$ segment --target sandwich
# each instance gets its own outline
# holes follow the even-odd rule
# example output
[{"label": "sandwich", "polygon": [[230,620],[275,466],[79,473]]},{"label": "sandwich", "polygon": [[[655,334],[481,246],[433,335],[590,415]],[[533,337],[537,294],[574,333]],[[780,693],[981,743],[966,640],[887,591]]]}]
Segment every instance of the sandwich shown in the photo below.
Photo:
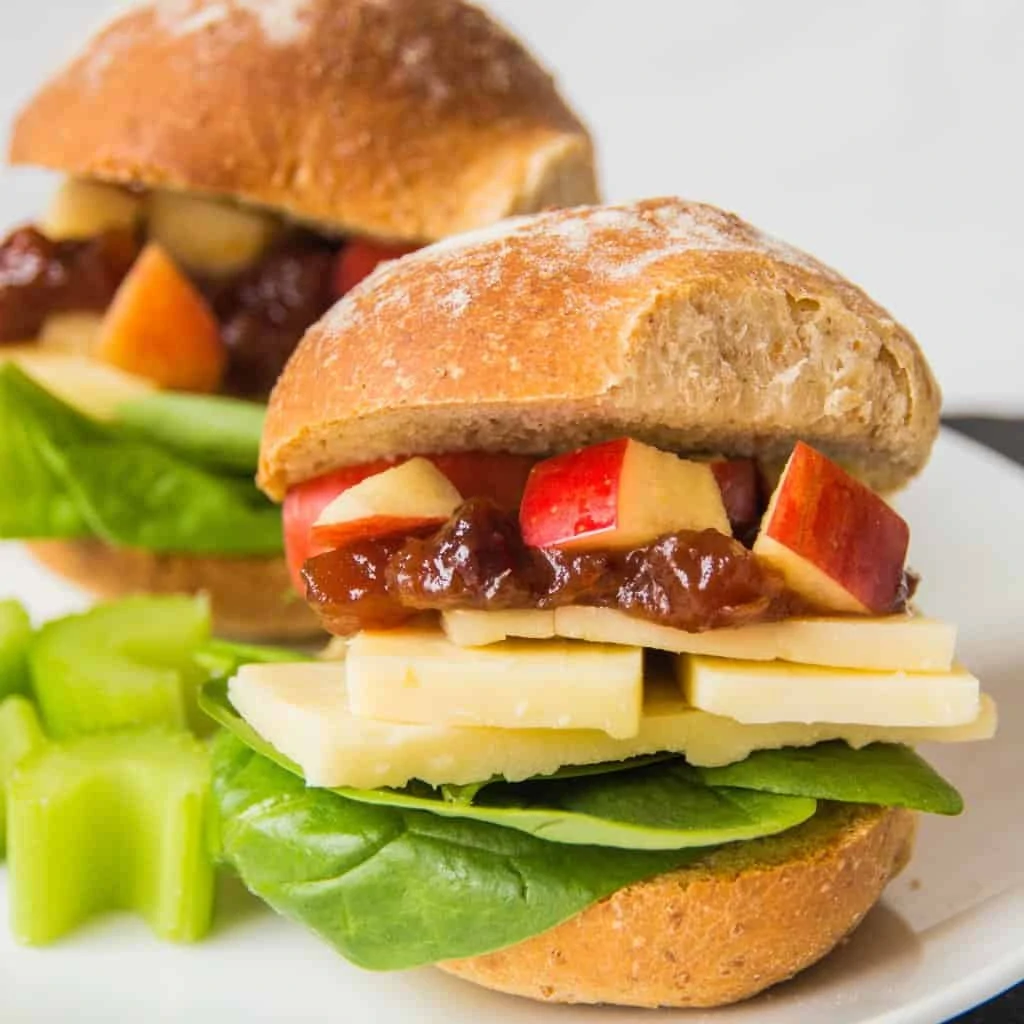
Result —
[{"label": "sandwich", "polygon": [[26,104],[12,128],[10,161],[54,170],[65,176],[42,220],[15,230],[0,245],[0,458],[6,495],[0,513],[0,537],[30,539],[32,552],[53,571],[104,597],[139,591],[206,591],[219,629],[236,635],[289,636],[315,632],[315,619],[294,592],[283,561],[279,513],[252,485],[265,400],[280,370],[306,330],[379,263],[435,240],[516,214],[597,199],[592,147],[587,132],[526,48],[482,11],[460,0],[288,0],[272,3],[165,0],[136,6],[109,24]]},{"label": "sandwich", "polygon": [[917,812],[957,815],[962,798],[914,747],[986,739],[995,731],[995,705],[956,657],[956,628],[918,609],[918,580],[907,564],[909,526],[888,499],[925,466],[938,426],[940,391],[914,338],[861,290],[815,259],[712,207],[670,198],[544,213],[440,243],[378,269],[308,332],[273,389],[262,439],[259,484],[283,504],[290,558],[305,580],[307,601],[336,640],[329,659],[243,666],[203,694],[204,707],[225,726],[213,758],[221,853],[251,890],[365,969],[394,970],[432,964],[474,983],[537,1000],[641,1006],[717,1006],[746,998],[814,964],[853,930],[910,858]]}]

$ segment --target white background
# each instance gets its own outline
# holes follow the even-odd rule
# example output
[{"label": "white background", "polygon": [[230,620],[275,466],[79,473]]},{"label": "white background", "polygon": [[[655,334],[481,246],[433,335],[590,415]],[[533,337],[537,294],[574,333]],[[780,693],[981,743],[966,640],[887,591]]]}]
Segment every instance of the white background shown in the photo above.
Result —
[{"label": "white background", "polygon": [[[1024,302],[1024,5],[1011,0],[870,0],[853,4],[829,4],[814,0],[715,0],[493,0],[488,6],[521,34],[557,73],[568,95],[590,124],[600,143],[606,193],[611,199],[672,192],[725,205],[770,231],[812,251],[859,282],[918,335],[941,378],[949,410],[1024,413],[1021,307]],[[50,68],[73,48],[111,5],[110,0],[0,0],[0,127]],[[39,210],[49,184],[42,175],[21,171],[0,174],[0,224],[10,224]]]}]

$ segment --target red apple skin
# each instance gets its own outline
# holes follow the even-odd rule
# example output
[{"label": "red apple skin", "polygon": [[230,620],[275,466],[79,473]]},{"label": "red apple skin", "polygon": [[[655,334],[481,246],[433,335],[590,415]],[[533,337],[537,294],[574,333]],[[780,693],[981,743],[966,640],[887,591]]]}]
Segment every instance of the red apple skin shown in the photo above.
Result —
[{"label": "red apple skin", "polygon": [[378,460],[364,465],[343,468],[306,482],[289,490],[283,503],[282,516],[285,554],[293,584],[299,594],[305,593],[305,584],[300,574],[306,560],[330,550],[331,546],[316,542],[312,534],[312,527],[323,511],[340,493],[370,477],[386,470],[395,463],[391,460]]},{"label": "red apple skin", "polygon": [[505,511],[513,513],[519,509],[528,477],[538,461],[536,457],[499,453],[468,452],[426,456],[449,480],[464,498],[485,497],[494,501]]},{"label": "red apple skin", "polygon": [[520,509],[520,524],[525,544],[536,547],[554,547],[584,536],[590,536],[613,530],[617,522],[619,483],[630,440],[624,438],[595,445],[546,460],[536,465],[529,476]]},{"label": "red apple skin", "polygon": [[404,534],[410,535],[422,531],[434,529],[444,524],[445,520],[440,518],[391,516],[379,515],[337,524],[314,525],[311,532],[314,547],[331,550],[346,546],[360,540]]},{"label": "red apple skin", "polygon": [[801,442],[796,446],[779,487],[779,493],[762,532],[805,559],[843,587],[870,612],[883,615],[894,607],[902,584],[904,566],[909,545],[909,525],[876,494],[818,451]]},{"label": "red apple skin", "polygon": [[[283,506],[283,526],[286,558],[293,581],[299,594],[306,591],[300,572],[306,560],[339,546],[320,542],[313,537],[313,525],[327,506],[344,491],[370,477],[397,465],[406,460],[397,458],[377,460],[363,465],[343,468],[298,485],[288,492]],[[427,456],[465,498],[486,497],[496,501],[505,511],[516,512],[529,474],[537,460],[533,457],[499,453],[467,452]]]},{"label": "red apple skin", "polygon": [[338,254],[333,272],[332,285],[334,296],[340,299],[374,271],[380,263],[399,258],[416,250],[420,246],[412,245],[387,245],[362,239],[356,239],[347,243]]},{"label": "red apple skin", "polygon": [[763,482],[757,460],[750,458],[737,459],[719,459],[711,461],[711,469],[720,487],[727,514],[735,536],[742,538],[757,527],[765,509]]}]

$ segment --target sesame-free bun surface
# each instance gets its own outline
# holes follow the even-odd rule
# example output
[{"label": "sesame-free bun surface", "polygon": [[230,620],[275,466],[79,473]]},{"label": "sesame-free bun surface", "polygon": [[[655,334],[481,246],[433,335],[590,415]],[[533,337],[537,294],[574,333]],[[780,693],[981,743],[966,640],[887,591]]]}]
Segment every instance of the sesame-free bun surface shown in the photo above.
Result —
[{"label": "sesame-free bun surface", "polygon": [[271,398],[261,451],[260,484],[276,498],[294,484],[332,469],[386,455],[469,450],[547,453],[625,434],[674,450],[760,456],[769,464],[785,459],[797,438],[822,448],[883,492],[901,486],[924,465],[938,430],[939,389],[914,338],[861,290],[816,260],[714,207],[668,198],[604,207],[579,208],[517,219],[433,246],[380,269],[309,330],[281,377]]},{"label": "sesame-free bun surface", "polygon": [[109,24],[29,102],[16,121],[10,145],[10,160],[110,181],[225,196],[280,210],[298,219],[388,239],[429,240],[489,223],[509,214],[596,200],[591,141],[547,74],[516,39],[477,8],[457,0],[165,0],[136,7]]},{"label": "sesame-free bun surface", "polygon": [[554,929],[497,953],[441,964],[445,971],[489,988],[543,1001],[641,1006],[712,1007],[740,1001],[789,978],[829,953],[860,921],[877,900],[887,882],[907,864],[913,843],[914,816],[906,810],[825,804],[810,822],[775,837],[723,846],[694,865],[625,888]]},{"label": "sesame-free bun surface", "polygon": [[113,547],[97,540],[33,541],[26,544],[31,553],[44,567],[102,599],[114,599],[140,593],[161,594],[183,593],[208,595],[214,630],[221,635],[250,640],[296,640],[320,637],[323,633],[309,606],[294,593],[283,557],[214,558]]}]

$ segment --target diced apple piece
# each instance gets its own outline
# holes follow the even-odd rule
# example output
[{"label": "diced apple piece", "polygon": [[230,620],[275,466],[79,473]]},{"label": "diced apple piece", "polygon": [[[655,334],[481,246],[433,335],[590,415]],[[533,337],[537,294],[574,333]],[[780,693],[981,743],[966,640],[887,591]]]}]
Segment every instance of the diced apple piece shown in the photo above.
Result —
[{"label": "diced apple piece", "polygon": [[661,535],[682,530],[716,529],[729,536],[731,531],[720,489],[709,464],[689,461],[629,439],[620,439],[571,452],[539,463],[530,474],[520,509],[520,522],[524,538],[530,546],[585,550],[599,548],[626,549],[651,542]]},{"label": "diced apple piece", "polygon": [[82,356],[90,356],[95,352],[101,332],[104,317],[100,314],[85,312],[74,312],[50,315],[46,320],[39,337],[39,345],[42,350]]},{"label": "diced apple piece", "polygon": [[362,538],[406,533],[444,523],[462,502],[462,496],[443,473],[425,458],[417,457],[370,477],[344,491],[325,508],[313,525],[312,536],[314,543],[329,548],[338,548]]},{"label": "diced apple piece", "polygon": [[70,178],[62,182],[40,224],[44,234],[54,240],[85,240],[111,230],[135,230],[142,219],[145,198],[120,187],[92,180]]},{"label": "diced apple piece", "polygon": [[34,345],[0,345],[0,362],[10,359],[41,386],[85,415],[100,421],[110,421],[115,419],[120,406],[147,396],[155,389],[150,381],[89,358],[49,351]]},{"label": "diced apple piece", "polygon": [[779,660],[838,668],[923,672],[945,672],[952,667],[957,629],[951,624],[919,616],[896,615],[879,618],[827,617],[796,618],[770,623],[692,633],[648,622],[612,609],[585,607],[564,607],[554,611],[556,636],[600,643],[623,644],[682,654],[695,654],[756,661]]},{"label": "diced apple piece", "polygon": [[226,364],[226,352],[221,342],[218,322],[202,296],[158,245],[150,244],[145,248],[119,289],[105,316],[96,352],[98,358],[124,370],[149,379],[163,388],[212,393],[219,386]]},{"label": "diced apple piece", "polygon": [[820,608],[849,613],[884,614],[892,610],[899,594],[909,542],[909,529],[905,521],[879,496],[809,445],[798,443],[771,500],[753,549],[757,555],[780,571],[793,590]]},{"label": "diced apple piece", "polygon": [[365,239],[355,239],[347,242],[338,254],[332,278],[332,287],[335,297],[341,298],[367,277],[382,263],[397,259],[416,250],[420,246],[409,244],[386,244]]},{"label": "diced apple piece", "polygon": [[150,196],[148,208],[149,236],[166,249],[176,261],[191,271],[216,277],[235,274],[257,262],[269,247],[278,228],[278,220],[268,213],[238,207],[226,202],[166,191],[157,191]]},{"label": "diced apple piece", "polygon": [[487,726],[508,729],[598,729],[620,738],[637,734],[642,701],[643,657],[639,649],[567,642],[514,640],[482,648],[458,647],[437,631],[396,630],[358,633],[349,644],[346,666],[350,708],[355,716],[377,720],[440,725]]},{"label": "diced apple piece", "polygon": [[679,659],[679,680],[685,697],[694,707],[747,724],[785,722],[810,723],[838,723],[885,726],[956,726],[973,721],[978,716],[980,691],[977,678],[959,666],[940,674],[837,669],[778,662],[761,663],[691,655]]},{"label": "diced apple piece", "polygon": [[742,537],[758,525],[763,511],[761,473],[756,460],[751,458],[734,459],[714,458],[709,464],[720,488],[725,509],[734,535]]},{"label": "diced apple piece", "polygon": [[459,610],[444,612],[442,616],[443,628],[449,640],[461,647],[479,647],[498,643],[508,638],[547,639],[555,636],[556,612],[551,609],[493,611]]},{"label": "diced apple piece", "polygon": [[966,742],[987,739],[994,735],[997,715],[993,701],[983,696],[978,717],[962,726],[890,728],[836,724],[747,725],[688,707],[673,680],[649,679],[637,736],[619,740],[597,730],[463,728],[458,726],[390,723],[355,717],[350,713],[343,663],[307,662],[293,664],[252,664],[243,666],[229,685],[229,698],[237,710],[264,739],[300,766],[308,783],[315,786],[396,787],[416,778],[431,785],[471,783],[497,776],[514,781],[552,773],[566,765],[590,764],[661,752],[682,753],[695,766],[717,766],[741,760],[755,750],[800,746],[841,738],[857,748],[872,743]]}]

